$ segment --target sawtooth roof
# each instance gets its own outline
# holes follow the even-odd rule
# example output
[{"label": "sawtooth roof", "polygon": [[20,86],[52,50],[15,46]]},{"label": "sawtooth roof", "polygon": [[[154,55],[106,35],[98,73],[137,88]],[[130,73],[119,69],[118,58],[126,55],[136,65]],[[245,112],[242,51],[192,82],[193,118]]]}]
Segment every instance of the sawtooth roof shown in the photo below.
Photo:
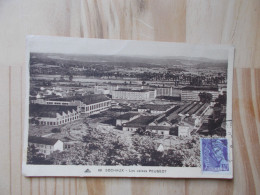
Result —
[{"label": "sawtooth roof", "polygon": [[29,109],[29,115],[33,117],[41,117],[56,118],[56,113],[59,113],[61,116],[63,112],[68,113],[69,110],[70,112],[74,111],[72,110],[77,111],[77,106],[70,106],[54,105],[50,105],[34,104],[30,104]]},{"label": "sawtooth roof", "polygon": [[50,145],[54,145],[58,140],[59,139],[46,138],[44,137],[30,136],[29,135],[28,142],[33,143],[39,144]]}]

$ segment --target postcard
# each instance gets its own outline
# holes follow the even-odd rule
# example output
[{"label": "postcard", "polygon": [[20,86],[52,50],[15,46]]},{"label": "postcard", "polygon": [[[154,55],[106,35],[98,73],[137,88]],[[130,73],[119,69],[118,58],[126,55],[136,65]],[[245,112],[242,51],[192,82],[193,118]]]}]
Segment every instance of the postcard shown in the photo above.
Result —
[{"label": "postcard", "polygon": [[26,91],[23,160],[23,175],[29,176],[123,177],[168,178],[233,178],[232,137],[232,84],[234,47],[227,45],[198,45],[181,43],[78,38],[35,36],[27,36],[27,67],[26,76],[27,82]]}]

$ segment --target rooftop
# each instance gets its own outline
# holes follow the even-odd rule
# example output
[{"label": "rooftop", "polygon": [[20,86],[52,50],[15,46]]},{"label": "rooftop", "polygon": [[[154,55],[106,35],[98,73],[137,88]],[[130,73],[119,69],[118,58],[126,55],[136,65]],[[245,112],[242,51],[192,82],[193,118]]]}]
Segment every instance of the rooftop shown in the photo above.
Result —
[{"label": "rooftop", "polygon": [[131,121],[127,123],[126,122],[124,126],[132,127],[133,126],[139,126],[141,127],[146,126],[152,122],[153,121],[154,121],[157,116],[142,116],[138,117],[138,118]]},{"label": "rooftop", "polygon": [[147,109],[159,111],[165,111],[169,109],[169,108],[173,106],[173,104],[144,104],[146,105],[142,105],[137,108],[140,109]]},{"label": "rooftop", "polygon": [[165,130],[169,131],[172,127],[166,126],[149,126],[148,125],[147,130]]},{"label": "rooftop", "polygon": [[96,103],[105,101],[110,100],[108,97],[102,94],[94,94],[94,95],[78,96],[68,97],[62,98],[58,98],[52,99],[50,100],[63,101],[69,101],[78,100],[82,102],[87,105],[94,104]]},{"label": "rooftop", "polygon": [[52,95],[45,95],[42,99],[48,100],[54,98],[59,98],[61,96],[54,95],[50,94]]},{"label": "rooftop", "polygon": [[35,117],[41,117],[56,118],[56,113],[59,113],[61,116],[63,112],[67,113],[68,111],[72,112],[73,110],[77,111],[77,106],[68,106],[54,105],[50,105],[34,104],[30,104],[29,109],[29,115]]},{"label": "rooftop", "polygon": [[126,120],[128,120],[133,117],[138,115],[138,113],[126,113],[124,114],[123,114],[117,117],[117,119]]},{"label": "rooftop", "polygon": [[57,139],[47,138],[43,137],[29,136],[28,142],[33,143],[42,144],[49,145],[53,145],[59,140]]},{"label": "rooftop", "polygon": [[114,91],[123,91],[136,92],[147,92],[150,90],[144,89],[119,89]]}]

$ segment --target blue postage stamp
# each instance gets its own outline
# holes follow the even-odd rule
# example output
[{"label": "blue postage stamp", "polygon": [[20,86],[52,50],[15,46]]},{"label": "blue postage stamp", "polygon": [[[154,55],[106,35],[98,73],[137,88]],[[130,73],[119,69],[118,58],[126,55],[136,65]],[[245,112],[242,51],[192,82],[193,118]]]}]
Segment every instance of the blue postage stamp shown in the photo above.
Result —
[{"label": "blue postage stamp", "polygon": [[201,150],[201,161],[202,171],[207,172],[223,172],[229,171],[228,152],[227,139],[214,138],[208,139],[210,138],[201,138],[200,144]]}]

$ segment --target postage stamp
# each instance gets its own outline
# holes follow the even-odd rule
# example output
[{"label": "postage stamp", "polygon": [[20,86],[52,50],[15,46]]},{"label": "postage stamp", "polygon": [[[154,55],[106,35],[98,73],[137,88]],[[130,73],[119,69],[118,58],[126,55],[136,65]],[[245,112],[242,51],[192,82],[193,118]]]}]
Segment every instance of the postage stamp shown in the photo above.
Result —
[{"label": "postage stamp", "polygon": [[201,145],[201,161],[202,171],[207,172],[218,172],[229,171],[228,153],[227,140],[228,139],[212,138],[213,139],[205,138],[201,138],[200,147]]}]

